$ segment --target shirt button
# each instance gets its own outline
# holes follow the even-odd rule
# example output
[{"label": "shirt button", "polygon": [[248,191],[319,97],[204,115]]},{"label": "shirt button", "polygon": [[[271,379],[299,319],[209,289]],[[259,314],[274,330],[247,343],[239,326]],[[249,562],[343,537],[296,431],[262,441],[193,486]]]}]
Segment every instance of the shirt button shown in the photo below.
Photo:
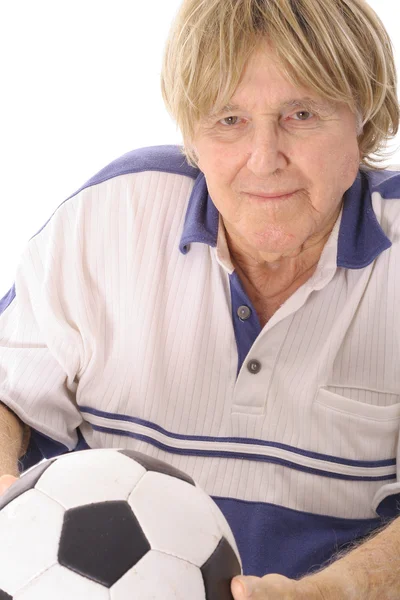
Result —
[{"label": "shirt button", "polygon": [[248,306],[244,305],[241,305],[237,310],[237,314],[239,318],[243,321],[248,319],[251,315],[251,310]]},{"label": "shirt button", "polygon": [[247,367],[248,371],[252,374],[256,374],[260,372],[262,366],[260,362],[257,360],[253,359],[249,361],[248,360]]}]

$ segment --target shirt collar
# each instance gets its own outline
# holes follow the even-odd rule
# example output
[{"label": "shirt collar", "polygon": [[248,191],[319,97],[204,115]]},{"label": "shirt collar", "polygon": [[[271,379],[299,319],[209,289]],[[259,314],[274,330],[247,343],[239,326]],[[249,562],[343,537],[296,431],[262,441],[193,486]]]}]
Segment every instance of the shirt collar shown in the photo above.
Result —
[{"label": "shirt collar", "polygon": [[219,218],[219,214],[209,195],[204,174],[200,172],[195,182],[189,201],[187,209],[183,231],[180,242],[179,248],[183,254],[187,254],[190,248],[190,244],[196,242],[205,243],[216,248],[217,242]]},{"label": "shirt collar", "polygon": [[[352,269],[362,269],[374,261],[383,251],[389,248],[392,244],[381,228],[373,210],[371,196],[372,192],[379,191],[389,179],[393,183],[393,173],[387,172],[386,177],[379,172],[369,172],[360,170],[354,183],[345,193],[341,221],[338,235],[337,254],[337,266]],[[207,244],[213,247],[217,247],[219,214],[209,194],[204,174],[200,172],[197,178],[189,201],[179,248],[184,255],[189,251],[191,243],[199,242]]]},{"label": "shirt collar", "polygon": [[359,171],[356,180],[350,189],[345,193],[342,216],[338,237],[337,266],[352,269],[361,269],[372,263],[383,251],[389,248],[392,244],[381,228],[373,209],[371,195],[374,190],[375,179],[372,172]]}]

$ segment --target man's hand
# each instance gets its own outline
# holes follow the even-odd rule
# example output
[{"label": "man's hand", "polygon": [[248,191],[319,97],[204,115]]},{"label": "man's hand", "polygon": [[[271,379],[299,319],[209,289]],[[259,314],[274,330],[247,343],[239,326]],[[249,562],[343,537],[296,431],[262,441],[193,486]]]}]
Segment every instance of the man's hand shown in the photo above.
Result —
[{"label": "man's hand", "polygon": [[17,479],[17,478],[11,475],[4,475],[0,477],[0,495],[4,493]]},{"label": "man's hand", "polygon": [[236,577],[232,580],[231,589],[234,600],[245,600],[249,599],[256,600],[324,600],[328,600],[328,596],[323,595],[315,584],[309,580],[305,579],[299,581],[293,580],[278,574],[270,574],[261,578],[250,576],[242,576]]}]

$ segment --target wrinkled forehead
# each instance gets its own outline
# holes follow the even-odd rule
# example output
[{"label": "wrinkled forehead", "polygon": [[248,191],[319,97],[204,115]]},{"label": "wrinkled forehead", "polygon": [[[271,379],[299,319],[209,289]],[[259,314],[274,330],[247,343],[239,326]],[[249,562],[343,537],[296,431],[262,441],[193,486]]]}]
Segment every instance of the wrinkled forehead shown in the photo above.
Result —
[{"label": "wrinkled forehead", "polygon": [[[321,97],[321,90],[313,89],[312,84],[300,72],[299,68],[290,62],[290,57],[281,57],[267,37],[264,36],[258,40],[257,44],[245,60],[241,69],[240,75],[237,80],[237,85],[234,95],[243,88],[252,84],[258,87],[273,86],[274,84],[280,88],[290,87],[292,90],[292,96],[298,94]],[[223,85],[225,81],[231,78],[232,73],[226,72],[220,72],[220,85]]]},{"label": "wrinkled forehead", "polygon": [[265,108],[275,112],[284,112],[291,109],[302,108],[321,114],[329,114],[336,109],[338,102],[311,88],[309,84],[289,75],[287,66],[280,61],[270,44],[265,42],[255,49],[244,66],[241,76],[235,89],[227,102],[217,101],[203,118],[213,118],[222,114]]}]

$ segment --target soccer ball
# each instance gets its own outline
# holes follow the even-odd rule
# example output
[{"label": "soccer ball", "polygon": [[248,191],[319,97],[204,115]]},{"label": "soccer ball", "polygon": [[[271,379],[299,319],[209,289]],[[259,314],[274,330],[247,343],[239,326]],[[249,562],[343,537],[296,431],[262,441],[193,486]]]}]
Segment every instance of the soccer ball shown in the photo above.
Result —
[{"label": "soccer ball", "polygon": [[130,450],[101,449],[76,452],[43,462],[26,473],[0,498],[0,600],[188,600],[231,600],[230,583],[232,577],[241,573],[240,559],[232,532],[216,504],[189,476],[165,463]]}]

